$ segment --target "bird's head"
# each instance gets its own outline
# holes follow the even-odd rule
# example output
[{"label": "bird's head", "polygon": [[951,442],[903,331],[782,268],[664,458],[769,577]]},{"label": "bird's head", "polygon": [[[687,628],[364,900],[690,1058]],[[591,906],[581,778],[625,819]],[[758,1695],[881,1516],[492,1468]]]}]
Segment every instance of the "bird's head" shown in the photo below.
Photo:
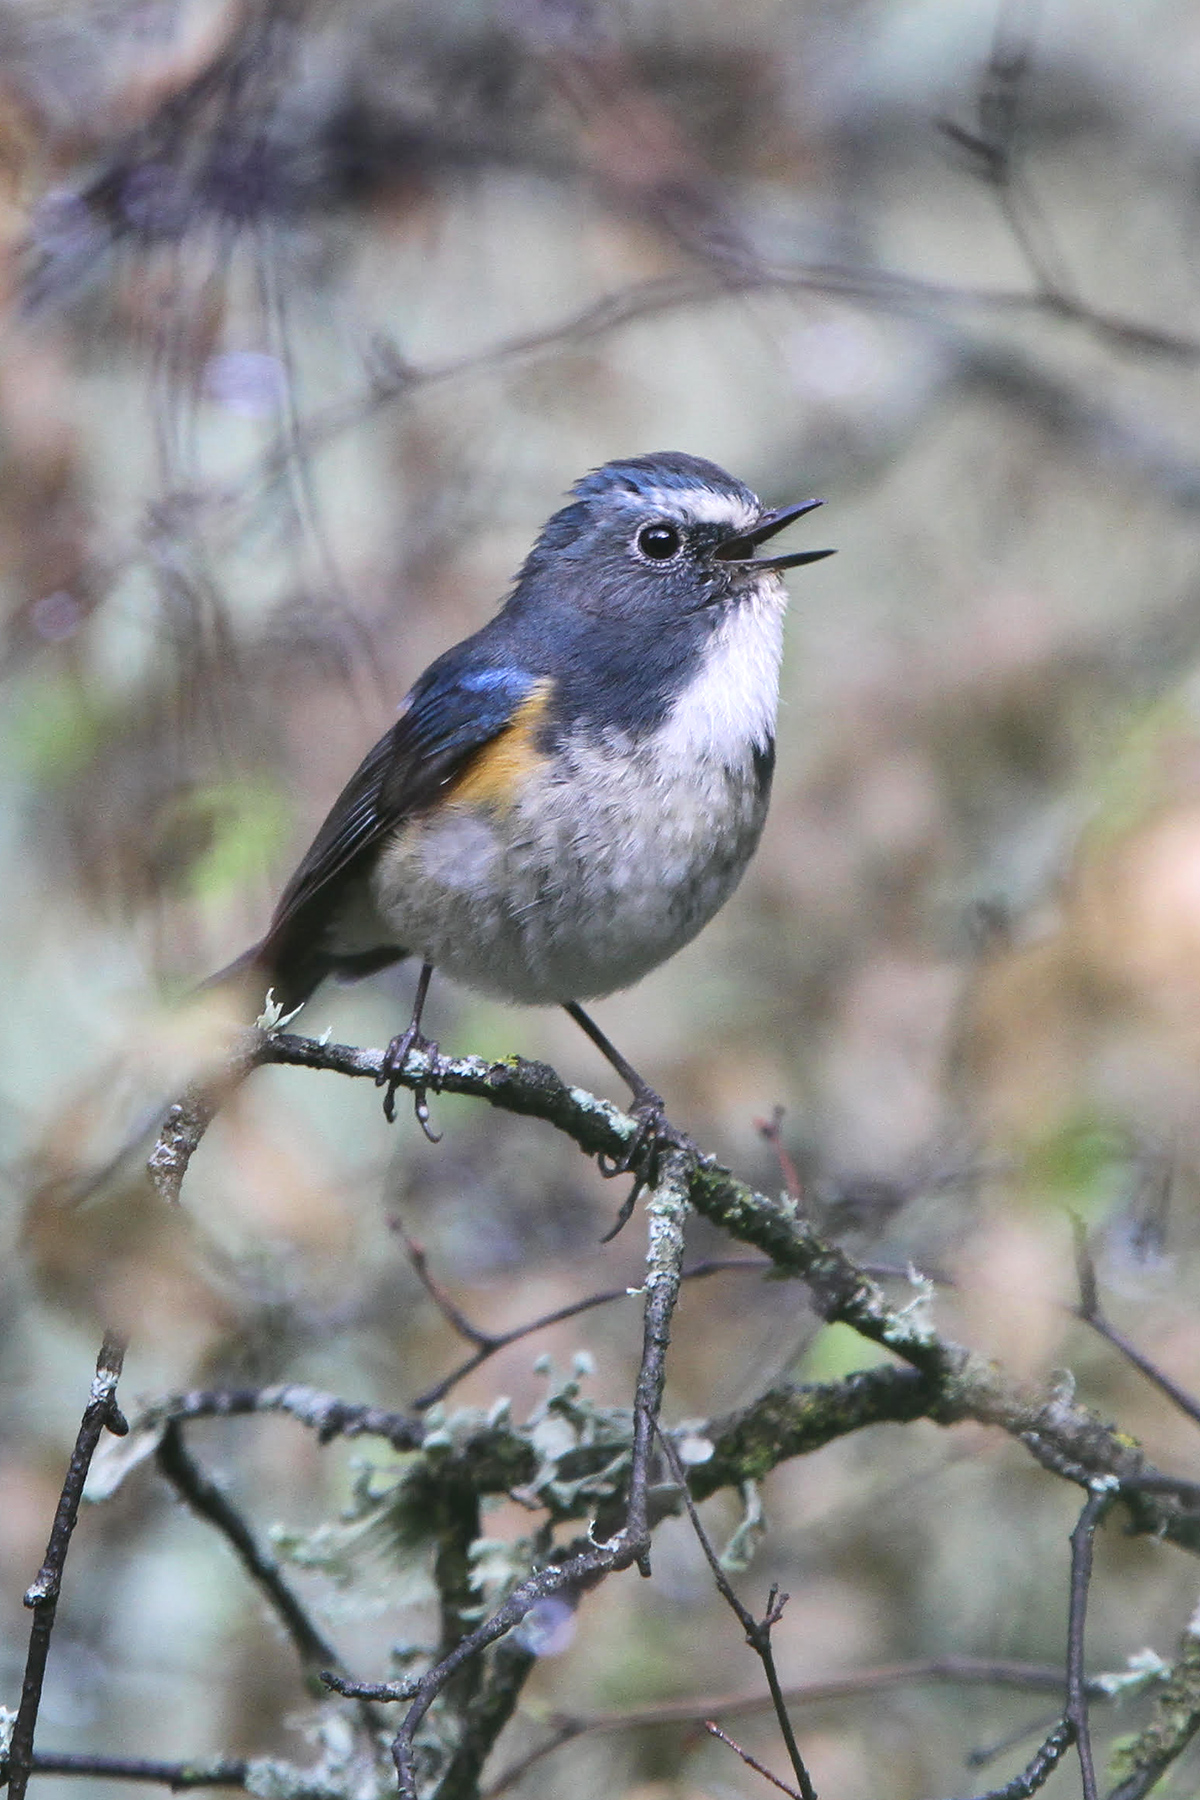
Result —
[{"label": "bird's head", "polygon": [[672,620],[733,603],[761,592],[765,579],[776,593],[778,572],[821,560],[832,550],[761,553],[779,533],[822,503],[814,498],[776,510],[766,508],[751,489],[708,460],[681,453],[665,452],[611,462],[583,477],[572,490],[572,502],[549,519],[517,581],[541,589],[548,576],[562,601],[586,612],[668,627]]}]

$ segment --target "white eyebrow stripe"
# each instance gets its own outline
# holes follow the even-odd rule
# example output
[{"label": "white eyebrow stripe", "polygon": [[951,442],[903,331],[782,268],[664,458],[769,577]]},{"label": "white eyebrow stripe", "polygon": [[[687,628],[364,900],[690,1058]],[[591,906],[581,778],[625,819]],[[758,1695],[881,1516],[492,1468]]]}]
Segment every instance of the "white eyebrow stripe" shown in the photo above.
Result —
[{"label": "white eyebrow stripe", "polygon": [[667,516],[684,521],[726,525],[737,531],[748,530],[761,517],[761,506],[752,505],[735,495],[721,493],[705,486],[692,489],[658,488],[642,489],[638,500],[660,508]]}]

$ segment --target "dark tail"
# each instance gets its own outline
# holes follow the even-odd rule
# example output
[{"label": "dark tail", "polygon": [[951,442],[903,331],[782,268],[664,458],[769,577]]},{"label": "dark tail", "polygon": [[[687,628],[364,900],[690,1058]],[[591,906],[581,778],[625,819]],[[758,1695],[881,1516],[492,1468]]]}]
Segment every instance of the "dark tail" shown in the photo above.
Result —
[{"label": "dark tail", "polygon": [[278,944],[270,935],[200,984],[197,994],[224,989],[239,989],[246,995],[248,1004],[256,1006],[255,1017],[263,1010],[268,992],[286,1015],[304,1005],[324,980],[356,981],[406,958],[408,951],[387,945],[366,951],[336,955],[313,945],[301,951],[286,943]]}]

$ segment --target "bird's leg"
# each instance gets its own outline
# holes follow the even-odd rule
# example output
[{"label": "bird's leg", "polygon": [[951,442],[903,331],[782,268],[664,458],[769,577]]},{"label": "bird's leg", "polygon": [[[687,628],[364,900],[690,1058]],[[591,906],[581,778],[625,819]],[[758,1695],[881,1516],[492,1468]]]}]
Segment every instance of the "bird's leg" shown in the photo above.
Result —
[{"label": "bird's leg", "polygon": [[619,1159],[599,1155],[597,1165],[604,1176],[610,1178],[630,1171],[649,1147],[650,1157],[643,1173],[638,1175],[630,1194],[620,1210],[616,1224],[602,1241],[607,1241],[621,1229],[630,1216],[645,1182],[653,1179],[659,1150],[668,1145],[689,1149],[689,1141],[668,1122],[663,1099],[639,1074],[577,1002],[562,1003],[566,1012],[581,1028],[630,1088],[633,1096],[631,1114],[638,1122],[638,1130]]},{"label": "bird's leg", "polygon": [[[375,1085],[386,1088],[383,1104],[384,1114],[390,1124],[395,1121],[395,1094],[408,1053],[414,1047],[436,1061],[439,1051],[437,1044],[426,1038],[420,1027],[434,965],[426,962],[422,966],[418,981],[411,1020],[405,1030],[391,1040],[384,1054]],[[414,1110],[417,1121],[430,1143],[440,1143],[440,1134],[433,1131],[430,1121],[426,1087],[422,1085],[414,1089]]]},{"label": "bird's leg", "polygon": [[634,1099],[634,1112],[639,1117],[643,1111],[654,1110],[661,1114],[665,1108],[662,1099],[639,1074],[577,1002],[563,1003],[564,1009],[586,1034],[630,1088]]}]

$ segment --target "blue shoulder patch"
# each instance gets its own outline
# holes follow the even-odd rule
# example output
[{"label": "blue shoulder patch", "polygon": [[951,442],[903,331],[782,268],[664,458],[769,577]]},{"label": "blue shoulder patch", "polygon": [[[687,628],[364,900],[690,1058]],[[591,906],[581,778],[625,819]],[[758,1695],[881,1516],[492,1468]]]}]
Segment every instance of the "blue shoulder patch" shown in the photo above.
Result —
[{"label": "blue shoulder patch", "polygon": [[536,676],[517,668],[474,663],[460,645],[435,662],[411,690],[407,706],[391,730],[371,750],[336,801],[282,897],[263,948],[265,954],[281,957],[302,914],[329,911],[332,891],[360,857],[405,818],[431,802],[472,755],[501,733],[536,686]]},{"label": "blue shoulder patch", "polygon": [[538,679],[528,671],[510,666],[462,666],[453,650],[432,666],[412,690],[408,706],[395,728],[414,764],[424,757],[439,760],[470,752],[503,731],[524,701],[528,699]]}]

